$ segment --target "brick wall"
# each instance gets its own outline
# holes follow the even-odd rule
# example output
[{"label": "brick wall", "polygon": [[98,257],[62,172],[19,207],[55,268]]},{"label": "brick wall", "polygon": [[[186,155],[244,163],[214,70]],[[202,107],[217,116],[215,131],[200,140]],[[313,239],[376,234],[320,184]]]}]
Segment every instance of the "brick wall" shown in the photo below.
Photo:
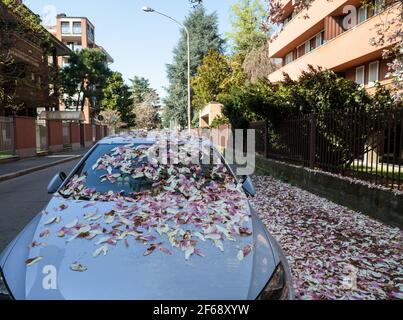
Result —
[{"label": "brick wall", "polygon": [[61,121],[53,120],[49,120],[48,123],[48,132],[49,142],[49,149],[51,152],[55,152],[62,151],[63,149],[63,126]]},{"label": "brick wall", "polygon": [[93,136],[92,129],[92,125],[90,124],[86,124],[84,125],[85,137],[85,147],[91,147],[93,144],[93,140],[92,134]]},{"label": "brick wall", "polygon": [[14,122],[15,150],[17,155],[22,158],[27,157],[31,157],[36,155],[36,125],[35,118],[25,117],[15,117]]}]

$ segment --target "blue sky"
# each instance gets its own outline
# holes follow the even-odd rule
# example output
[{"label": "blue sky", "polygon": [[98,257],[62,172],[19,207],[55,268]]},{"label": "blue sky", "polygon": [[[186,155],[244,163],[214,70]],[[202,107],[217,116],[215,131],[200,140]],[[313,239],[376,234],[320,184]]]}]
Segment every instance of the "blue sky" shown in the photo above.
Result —
[{"label": "blue sky", "polygon": [[[168,20],[156,14],[144,13],[141,9],[142,5],[147,5],[176,18],[182,22],[191,8],[188,0],[86,0],[23,0],[32,11],[43,16],[44,8],[50,8],[51,16],[55,13],[65,13],[71,16],[87,16],[95,26],[96,43],[103,46],[113,57],[115,61],[111,68],[122,73],[126,80],[136,75],[146,77],[162,96],[166,93],[163,87],[167,85],[166,71],[165,64],[172,62],[172,51],[179,38],[179,26]],[[237,0],[204,0],[208,12],[217,11],[220,27],[220,33],[224,34],[230,30],[229,13],[231,5]]]}]

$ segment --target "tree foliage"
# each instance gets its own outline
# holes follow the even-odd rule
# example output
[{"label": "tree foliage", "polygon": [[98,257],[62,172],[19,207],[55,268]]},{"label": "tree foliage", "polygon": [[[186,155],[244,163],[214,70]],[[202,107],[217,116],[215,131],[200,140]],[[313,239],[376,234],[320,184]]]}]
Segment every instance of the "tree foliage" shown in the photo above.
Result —
[{"label": "tree foliage", "polygon": [[[7,110],[13,114],[23,108],[24,103],[20,101],[16,94],[16,89],[21,86],[25,85],[27,81],[25,75],[24,64],[15,60],[13,55],[10,50],[17,44],[17,37],[28,39],[39,47],[40,47],[44,56],[49,55],[51,46],[50,35],[41,25],[40,18],[34,14],[18,1],[14,0],[2,0],[0,3],[0,112]],[[49,81],[57,88],[56,77]],[[49,89],[41,86],[39,89]],[[51,76],[53,76],[53,70],[51,70]]]},{"label": "tree foliage", "polygon": [[101,106],[101,110],[114,110],[120,113],[122,121],[129,127],[134,126],[135,122],[135,118],[132,109],[133,105],[129,88],[124,82],[123,78],[121,73],[117,72],[112,72],[107,80],[105,85],[102,91],[102,97],[100,102]]},{"label": "tree foliage", "polygon": [[89,103],[94,107],[99,107],[98,104],[102,97],[102,92],[111,72],[108,67],[106,61],[106,56],[100,49],[84,49],[80,51],[72,52],[69,58],[69,63],[62,71],[61,76],[64,93],[64,101],[67,107],[71,107],[75,106],[76,110],[82,109],[83,111],[85,102],[88,98]]},{"label": "tree foliage", "polygon": [[[164,124],[168,124],[171,119],[176,121],[184,128],[187,124],[187,45],[187,36],[185,30],[182,30],[180,39],[178,44],[174,50],[174,58],[172,64],[167,65],[167,76],[169,80],[169,85],[167,89],[167,97],[163,100],[166,107],[164,113]],[[190,68],[192,77],[196,76],[198,66],[202,63],[203,59],[208,53],[210,49],[214,49],[220,52],[222,52],[224,42],[219,35],[217,17],[216,13],[211,14],[207,14],[203,5],[197,5],[191,12],[184,22],[185,26],[189,29],[190,35],[191,48],[190,52],[191,60]]]},{"label": "tree foliage", "polygon": [[227,57],[215,50],[211,50],[204,58],[202,63],[198,68],[197,75],[192,80],[192,87],[194,92],[193,105],[197,110],[201,110],[208,103],[216,100],[218,95],[222,92],[224,82],[229,76],[231,72],[231,67]]},{"label": "tree foliage", "polygon": [[190,2],[193,6],[194,7],[195,7],[202,4],[203,2],[203,0],[189,0]]},{"label": "tree foliage", "polygon": [[278,67],[269,56],[269,48],[270,44],[267,40],[263,45],[258,48],[254,49],[247,53],[244,59],[242,66],[246,75],[251,82],[255,82],[266,77],[277,69]]},{"label": "tree foliage", "polygon": [[[297,80],[293,80],[285,73],[284,80],[275,84],[265,79],[261,79],[255,83],[247,83],[240,86],[234,85],[226,92],[219,96],[219,102],[224,104],[223,114],[229,119],[233,128],[247,128],[250,121],[261,120],[267,121],[269,128],[269,140],[272,148],[287,152],[290,141],[282,137],[289,135],[289,121],[296,118],[305,119],[307,115],[315,115],[317,136],[328,144],[326,154],[318,152],[315,159],[320,162],[323,156],[331,157],[334,161],[347,166],[355,159],[368,152],[367,143],[370,138],[381,134],[387,120],[388,111],[396,105],[389,90],[378,84],[375,95],[369,95],[366,90],[353,81],[343,78],[330,71],[310,66]],[[300,131],[301,143],[310,136],[309,121],[302,121]]]},{"label": "tree foliage", "polygon": [[101,120],[102,125],[104,125],[108,127],[108,128],[111,132],[111,134],[115,134],[115,130],[124,126],[128,125],[122,121],[121,114],[119,111],[106,109],[106,110],[101,111],[99,117]]},{"label": "tree foliage", "polygon": [[151,92],[145,94],[144,99],[141,103],[137,104],[135,108],[136,122],[136,127],[140,129],[149,129],[147,130],[155,129],[160,127],[160,118],[158,112],[159,97],[155,93]]},{"label": "tree foliage", "polygon": [[262,30],[262,25],[268,11],[260,0],[238,0],[231,8],[231,17],[232,31],[226,34],[227,38],[232,45],[232,48],[235,53],[241,53],[246,54],[255,49],[259,48],[267,42],[268,38],[267,33]]},{"label": "tree foliage", "polygon": [[142,77],[135,76],[134,78],[130,80],[131,82],[131,89],[130,87],[131,96],[133,103],[134,106],[144,101],[146,97],[146,95],[150,93],[151,92],[156,92],[153,88],[152,90],[149,80]]}]

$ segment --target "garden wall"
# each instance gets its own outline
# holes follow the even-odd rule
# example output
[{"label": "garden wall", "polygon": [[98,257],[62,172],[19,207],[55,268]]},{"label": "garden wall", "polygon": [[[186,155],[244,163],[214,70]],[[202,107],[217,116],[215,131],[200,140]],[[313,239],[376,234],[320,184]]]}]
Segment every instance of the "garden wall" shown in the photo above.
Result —
[{"label": "garden wall", "polygon": [[353,210],[361,212],[380,221],[403,229],[403,195],[395,194],[390,191],[368,186],[364,184],[351,182],[348,180],[332,176],[327,174],[306,169],[302,167],[291,165],[257,156],[256,163],[256,175],[269,175],[286,182],[295,185],[313,193],[326,198],[336,203],[347,207]]}]

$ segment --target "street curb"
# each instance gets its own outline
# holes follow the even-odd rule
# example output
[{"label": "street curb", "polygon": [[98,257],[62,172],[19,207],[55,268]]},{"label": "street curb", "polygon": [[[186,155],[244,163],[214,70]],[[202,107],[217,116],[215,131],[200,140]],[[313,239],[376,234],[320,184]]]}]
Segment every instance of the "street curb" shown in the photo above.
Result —
[{"label": "street curb", "polygon": [[84,156],[82,155],[79,155],[64,159],[50,163],[18,171],[0,176],[0,182],[2,182],[16,178],[22,176],[38,171],[42,170],[61,164],[65,163],[82,158]]}]

